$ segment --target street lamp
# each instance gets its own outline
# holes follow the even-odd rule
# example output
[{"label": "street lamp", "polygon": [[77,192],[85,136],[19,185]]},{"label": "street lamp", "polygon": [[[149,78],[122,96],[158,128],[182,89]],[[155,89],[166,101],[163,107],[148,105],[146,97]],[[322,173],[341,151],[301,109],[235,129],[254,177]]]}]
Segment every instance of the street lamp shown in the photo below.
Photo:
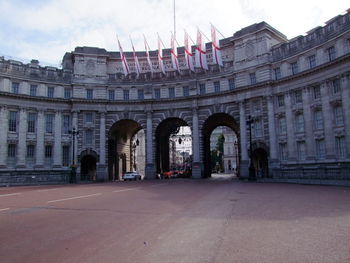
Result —
[{"label": "street lamp", "polygon": [[72,159],[71,171],[70,178],[70,183],[75,183],[76,181],[76,172],[75,155],[75,139],[79,132],[74,126],[73,129],[68,131],[70,135],[71,133],[72,135],[72,152],[73,150]]},{"label": "street lamp", "polygon": [[234,143],[235,151],[236,167],[235,166],[236,170],[236,176],[239,177],[238,162],[238,142],[236,139]]},{"label": "street lamp", "polygon": [[252,143],[252,133],[251,126],[254,121],[254,119],[249,115],[248,117],[247,124],[249,127],[250,142],[249,151],[250,162],[249,169],[249,180],[256,180],[255,173],[255,169],[253,163]]},{"label": "street lamp", "polygon": [[133,165],[134,171],[137,171],[136,160],[136,147],[139,146],[139,141],[137,138],[136,142],[134,142],[132,147],[133,149]]}]

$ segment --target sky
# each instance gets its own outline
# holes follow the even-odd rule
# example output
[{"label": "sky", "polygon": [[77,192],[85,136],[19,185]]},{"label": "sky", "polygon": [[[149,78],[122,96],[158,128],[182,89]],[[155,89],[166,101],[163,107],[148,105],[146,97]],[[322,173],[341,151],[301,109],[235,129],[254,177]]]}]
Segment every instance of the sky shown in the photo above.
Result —
[{"label": "sky", "polygon": [[[130,37],[131,35],[136,50],[144,50],[143,34],[145,36],[152,50],[157,49],[157,32],[164,43],[169,48],[171,33],[174,29],[174,21],[173,10],[174,0],[26,0],[0,0],[0,55],[27,63],[32,59],[38,59],[41,65],[49,65],[59,67],[65,52],[71,52],[78,46],[88,46],[104,48],[109,51],[118,51],[117,40],[117,34],[124,51],[131,51]],[[303,34],[316,26],[322,26],[325,22],[350,8],[350,2],[346,0],[295,0],[291,1],[265,0],[175,0],[176,12],[176,37],[181,46],[183,42],[184,28],[189,33],[192,39],[196,38],[197,27],[210,38],[210,22],[214,25],[225,38],[231,36],[237,31],[246,26],[264,21],[284,34],[289,39]]]}]

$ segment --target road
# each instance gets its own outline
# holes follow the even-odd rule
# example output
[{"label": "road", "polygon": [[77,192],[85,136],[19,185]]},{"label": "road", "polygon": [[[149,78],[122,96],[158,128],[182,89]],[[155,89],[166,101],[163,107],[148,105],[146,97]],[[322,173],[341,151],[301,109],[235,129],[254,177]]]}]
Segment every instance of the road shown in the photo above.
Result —
[{"label": "road", "polygon": [[209,263],[224,262],[350,262],[350,188],[341,187],[243,182],[235,180],[196,180],[177,179],[134,182],[120,182],[97,184],[0,188],[0,263],[24,262],[28,263],[85,262],[140,262],[144,263],[187,262]]}]

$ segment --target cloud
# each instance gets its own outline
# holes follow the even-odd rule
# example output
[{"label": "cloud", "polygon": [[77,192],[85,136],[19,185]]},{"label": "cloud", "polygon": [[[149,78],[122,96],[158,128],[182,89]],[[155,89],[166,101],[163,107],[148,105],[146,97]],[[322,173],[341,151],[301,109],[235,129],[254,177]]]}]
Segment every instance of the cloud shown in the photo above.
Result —
[{"label": "cloud", "polygon": [[[144,46],[142,34],[145,34],[152,49],[156,49],[156,32],[160,34],[165,44],[170,46],[170,33],[173,29],[173,1],[147,0],[120,0],[116,1],[98,0],[36,0],[32,1],[18,0],[0,0],[0,9],[2,13],[0,20],[0,37],[7,40],[0,42],[0,53],[27,58],[36,58],[41,61],[47,61],[56,64],[63,56],[65,52],[73,51],[76,46],[94,46],[113,51],[117,50],[116,39],[117,33],[125,51],[132,50],[128,35],[132,35],[136,50],[144,50]],[[349,8],[347,0],[338,0],[337,4],[324,0],[298,0],[284,2],[273,0],[260,1],[256,0],[223,0],[217,1],[189,0],[176,0],[176,30],[179,43],[183,42],[183,29],[187,30],[194,40],[196,35],[197,25],[208,37],[210,33],[210,21],[227,37],[244,27],[264,20],[290,38],[301,34],[317,26]]]}]

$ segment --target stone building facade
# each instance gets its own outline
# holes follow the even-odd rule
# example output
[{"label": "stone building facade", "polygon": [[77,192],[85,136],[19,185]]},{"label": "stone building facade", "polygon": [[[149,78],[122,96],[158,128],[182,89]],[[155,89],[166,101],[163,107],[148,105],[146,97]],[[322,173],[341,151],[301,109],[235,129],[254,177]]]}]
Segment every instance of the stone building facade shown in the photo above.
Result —
[{"label": "stone building facade", "polygon": [[[224,66],[220,67],[213,63],[210,51],[211,45],[207,43],[209,70],[196,69],[195,73],[185,69],[184,49],[179,47],[180,74],[171,68],[170,50],[164,50],[166,76],[158,69],[156,50],[150,53],[155,72],[151,75],[144,52],[138,52],[143,72],[138,79],[134,73],[124,77],[119,52],[110,52],[100,48],[80,47],[64,55],[61,68],[43,67],[35,60],[28,64],[0,57],[0,184],[19,184],[61,182],[67,181],[71,165],[76,163],[79,181],[87,175],[98,181],[118,180],[123,171],[132,169],[132,144],[134,136],[140,130],[144,130],[145,164],[145,178],[155,178],[158,171],[169,167],[169,135],[174,132],[174,127],[187,126],[191,127],[193,163],[192,178],[210,177],[210,134],[217,126],[227,126],[237,134],[239,161],[239,177],[248,178],[248,167],[251,160],[255,168],[255,176],[277,181],[300,180],[316,180],[323,182],[330,180],[350,180],[350,10],[345,14],[337,16],[303,36],[288,40],[283,34],[264,22],[249,26],[220,41]],[[133,71],[132,52],[126,52],[126,56]],[[71,132],[72,127],[79,131],[73,143]]]}]

